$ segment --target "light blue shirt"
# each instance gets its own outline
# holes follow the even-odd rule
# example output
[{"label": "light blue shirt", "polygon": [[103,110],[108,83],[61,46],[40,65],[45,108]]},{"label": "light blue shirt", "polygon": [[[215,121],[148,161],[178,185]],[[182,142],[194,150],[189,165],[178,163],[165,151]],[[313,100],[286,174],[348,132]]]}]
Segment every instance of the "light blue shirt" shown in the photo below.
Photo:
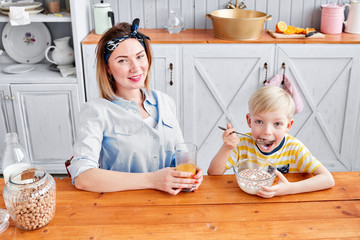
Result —
[{"label": "light blue shirt", "polygon": [[165,167],[175,167],[175,154],[174,145],[179,142],[183,142],[183,137],[176,116],[175,103],[173,99],[164,93],[157,91],[153,91],[149,94],[144,90],[145,96],[144,107],[150,115],[157,121],[157,126],[153,128],[146,124],[142,118],[136,101],[129,101],[119,98],[113,101],[109,101],[102,98],[91,100],[83,105],[80,113],[77,136],[76,142],[74,146],[74,157],[68,169],[73,179],[84,171],[93,168],[99,168],[116,171],[137,173],[144,172],[152,172]]}]

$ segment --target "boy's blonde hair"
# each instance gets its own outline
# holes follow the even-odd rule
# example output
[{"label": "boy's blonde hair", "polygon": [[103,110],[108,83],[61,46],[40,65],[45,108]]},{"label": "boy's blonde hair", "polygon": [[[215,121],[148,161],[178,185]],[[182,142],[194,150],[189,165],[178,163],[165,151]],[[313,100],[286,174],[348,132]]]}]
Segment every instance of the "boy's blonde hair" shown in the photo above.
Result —
[{"label": "boy's blonde hair", "polygon": [[287,114],[288,120],[292,119],[295,111],[295,104],[292,98],[286,91],[279,87],[273,86],[266,86],[268,87],[263,87],[257,90],[251,97],[248,103],[249,110],[251,114],[270,112],[280,110],[285,110]]}]

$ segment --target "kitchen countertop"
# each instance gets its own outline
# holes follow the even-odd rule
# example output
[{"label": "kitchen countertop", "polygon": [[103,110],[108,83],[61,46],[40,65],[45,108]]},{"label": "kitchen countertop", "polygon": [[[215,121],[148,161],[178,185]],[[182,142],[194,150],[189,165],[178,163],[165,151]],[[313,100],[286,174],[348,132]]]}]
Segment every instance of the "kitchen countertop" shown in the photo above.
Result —
[{"label": "kitchen countertop", "polygon": [[[0,235],[0,239],[155,239],[243,239],[342,239],[360,239],[360,172],[333,172],[335,186],[330,189],[315,192],[275,197],[268,199],[246,194],[238,186],[234,175],[210,176],[204,176],[204,181],[196,193],[188,193],[182,192],[175,196],[157,190],[142,190],[107,193],[96,193],[77,190],[72,184],[70,178],[55,178],[57,194],[55,218],[46,226],[36,231],[24,231],[17,228],[12,220],[8,229]],[[312,175],[300,174],[284,174],[290,182],[306,179]],[[0,199],[0,208],[6,208],[1,194]],[[0,180],[0,188],[4,188],[4,182]]]},{"label": "kitchen countertop", "polygon": [[[290,43],[301,44],[360,44],[360,34],[354,34],[344,33],[336,35],[325,34],[324,38],[291,39],[284,39],[274,38],[265,31],[264,29],[262,37],[256,40],[237,41],[223,40],[215,37],[213,29],[187,29],[177,34],[169,34],[167,30],[161,29],[140,29],[140,31],[151,38],[151,44],[181,44],[204,43],[213,43],[217,44],[228,43],[259,43],[286,44]],[[94,33],[94,30],[82,41],[82,44],[96,44],[100,40],[101,36]]]}]

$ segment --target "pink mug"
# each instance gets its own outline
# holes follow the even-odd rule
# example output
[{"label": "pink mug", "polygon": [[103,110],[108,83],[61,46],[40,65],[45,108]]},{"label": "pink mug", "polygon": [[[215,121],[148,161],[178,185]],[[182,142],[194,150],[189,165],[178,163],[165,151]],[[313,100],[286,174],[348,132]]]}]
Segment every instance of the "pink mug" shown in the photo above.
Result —
[{"label": "pink mug", "polygon": [[344,15],[344,6],[335,4],[323,4],[325,5],[321,5],[321,23],[320,30],[322,33],[329,34],[341,34],[343,29]]}]

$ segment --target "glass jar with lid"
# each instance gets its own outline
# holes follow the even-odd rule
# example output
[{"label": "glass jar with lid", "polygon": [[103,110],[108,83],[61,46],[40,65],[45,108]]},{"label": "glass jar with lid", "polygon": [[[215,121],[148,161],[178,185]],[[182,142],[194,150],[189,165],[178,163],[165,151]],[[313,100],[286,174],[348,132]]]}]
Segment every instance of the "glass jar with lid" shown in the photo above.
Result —
[{"label": "glass jar with lid", "polygon": [[10,215],[17,227],[23,230],[35,230],[46,226],[53,218],[55,214],[56,200],[56,185],[53,177],[42,168],[37,166],[28,166],[27,168],[23,168],[13,173],[3,189],[3,196],[7,210],[9,211]]}]

